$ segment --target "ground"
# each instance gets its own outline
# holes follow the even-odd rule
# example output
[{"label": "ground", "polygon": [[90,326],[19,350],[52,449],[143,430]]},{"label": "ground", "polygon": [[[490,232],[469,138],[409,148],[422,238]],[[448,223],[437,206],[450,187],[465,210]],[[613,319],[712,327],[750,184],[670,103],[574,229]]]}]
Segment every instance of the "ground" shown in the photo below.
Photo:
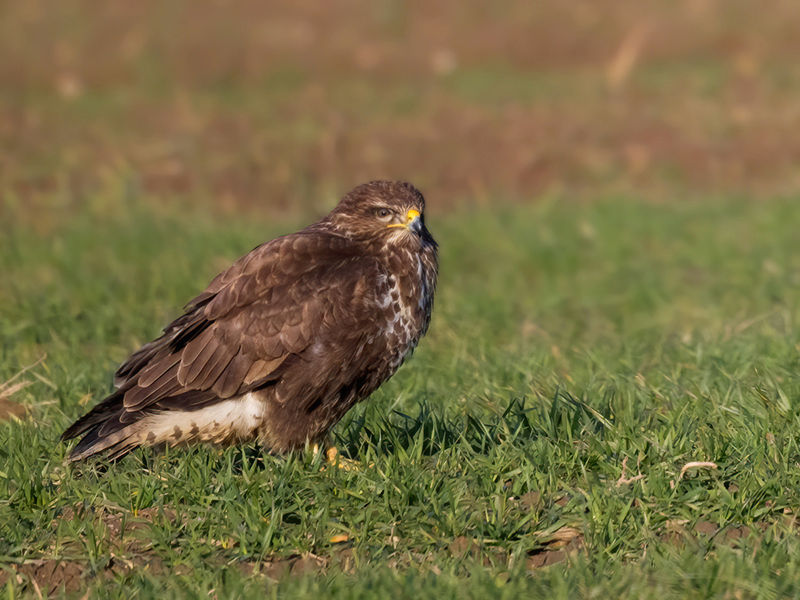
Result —
[{"label": "ground", "polygon": [[[796,4],[776,1],[768,12],[744,1],[505,3],[488,8],[453,2],[272,6],[261,3],[120,3],[103,6],[73,1],[3,6],[0,34],[0,275],[0,584],[8,595],[221,597],[520,597],[790,597],[800,595],[800,377],[800,260],[797,127]],[[114,465],[68,465],[59,432],[111,389],[111,372],[130,351],[149,339],[219,270],[261,241],[302,226],[331,207],[339,194],[362,179],[404,177],[424,188],[430,204],[429,226],[442,246],[442,270],[431,329],[412,359],[369,402],[354,409],[334,432],[343,456],[361,462],[361,470],[328,469],[311,452],[275,458],[252,448],[140,451]]]}]

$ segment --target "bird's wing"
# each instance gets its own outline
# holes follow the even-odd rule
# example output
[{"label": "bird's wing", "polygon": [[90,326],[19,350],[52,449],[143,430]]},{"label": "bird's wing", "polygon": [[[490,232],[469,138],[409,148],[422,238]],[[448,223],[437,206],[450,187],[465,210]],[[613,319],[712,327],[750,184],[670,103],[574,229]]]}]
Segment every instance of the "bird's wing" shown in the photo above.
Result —
[{"label": "bird's wing", "polygon": [[358,254],[347,239],[319,232],[301,232],[273,240],[251,251],[214,279],[206,290],[188,304],[185,313],[165,328],[163,335],[134,353],[117,371],[115,379],[119,389],[112,397],[121,398],[124,409],[116,419],[91,418],[91,412],[65,432],[65,438],[79,435],[100,420],[106,421],[97,433],[102,435],[138,419],[147,409],[188,408],[211,403],[269,385],[281,377],[282,367],[298,357],[325,329],[333,326],[347,328],[353,309],[366,304],[358,297],[376,293],[369,283],[377,281],[381,270],[377,260]]}]

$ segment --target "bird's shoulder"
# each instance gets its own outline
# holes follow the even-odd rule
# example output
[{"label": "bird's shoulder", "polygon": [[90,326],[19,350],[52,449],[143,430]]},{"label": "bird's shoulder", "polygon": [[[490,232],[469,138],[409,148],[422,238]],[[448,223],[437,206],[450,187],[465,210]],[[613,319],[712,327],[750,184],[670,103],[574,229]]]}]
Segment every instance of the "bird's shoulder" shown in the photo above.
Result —
[{"label": "bird's shoulder", "polygon": [[365,251],[363,247],[348,238],[337,233],[309,227],[298,232],[273,239],[258,246],[238,259],[228,268],[217,275],[204,290],[184,306],[187,312],[201,307],[208,318],[219,319],[233,309],[241,309],[253,303],[266,301],[273,305],[284,299],[288,302],[302,300],[309,294],[322,292],[325,288],[345,283],[349,280],[371,276],[378,277],[383,269],[379,259]]}]

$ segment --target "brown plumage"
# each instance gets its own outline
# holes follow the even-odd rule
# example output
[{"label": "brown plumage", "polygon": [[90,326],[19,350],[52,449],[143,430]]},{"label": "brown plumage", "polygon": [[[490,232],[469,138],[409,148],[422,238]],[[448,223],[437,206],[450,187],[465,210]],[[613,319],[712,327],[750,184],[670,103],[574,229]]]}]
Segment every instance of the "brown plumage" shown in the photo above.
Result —
[{"label": "brown plumage", "polygon": [[114,459],[141,445],[173,445],[199,441],[223,444],[256,440],[272,452],[283,452],[320,441],[355,403],[366,398],[397,370],[428,328],[437,273],[437,245],[423,223],[424,199],[420,192],[407,182],[373,181],[351,190],[328,216],[296,233],[280,237],[255,248],[219,275],[186,306],[185,313],[165,328],[163,335],[132,354],[114,375],[117,390],[63,432],[62,440],[83,436],[69,457],[77,461],[105,451]]}]

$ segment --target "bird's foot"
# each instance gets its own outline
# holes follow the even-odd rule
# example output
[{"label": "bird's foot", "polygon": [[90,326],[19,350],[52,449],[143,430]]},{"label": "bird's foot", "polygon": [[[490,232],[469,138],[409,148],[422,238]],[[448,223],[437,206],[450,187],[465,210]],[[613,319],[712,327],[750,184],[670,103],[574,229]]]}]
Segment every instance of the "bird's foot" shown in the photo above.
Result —
[{"label": "bird's foot", "polygon": [[360,470],[361,466],[359,462],[354,460],[345,458],[339,455],[337,448],[332,446],[327,449],[325,453],[327,463],[345,470]]},{"label": "bird's foot", "polygon": [[[325,450],[325,460],[328,465],[335,466],[343,470],[352,471],[360,470],[361,466],[359,462],[357,461],[345,458],[340,455],[336,447],[332,446]],[[314,444],[313,451],[315,454],[319,454],[321,450],[318,444]]]}]

